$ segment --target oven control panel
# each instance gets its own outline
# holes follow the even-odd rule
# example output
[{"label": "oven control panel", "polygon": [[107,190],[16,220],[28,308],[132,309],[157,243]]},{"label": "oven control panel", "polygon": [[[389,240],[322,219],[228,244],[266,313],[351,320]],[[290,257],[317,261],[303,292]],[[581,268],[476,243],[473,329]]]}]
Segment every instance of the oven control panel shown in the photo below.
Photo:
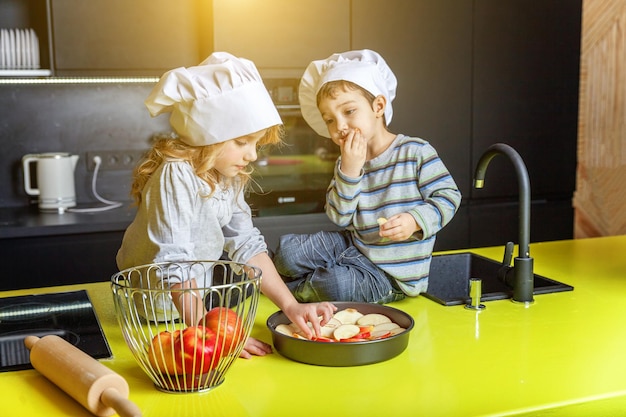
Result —
[{"label": "oven control panel", "polygon": [[298,88],[300,80],[296,78],[268,78],[263,80],[266,87],[273,101],[277,106],[292,105],[299,106],[298,95]]}]

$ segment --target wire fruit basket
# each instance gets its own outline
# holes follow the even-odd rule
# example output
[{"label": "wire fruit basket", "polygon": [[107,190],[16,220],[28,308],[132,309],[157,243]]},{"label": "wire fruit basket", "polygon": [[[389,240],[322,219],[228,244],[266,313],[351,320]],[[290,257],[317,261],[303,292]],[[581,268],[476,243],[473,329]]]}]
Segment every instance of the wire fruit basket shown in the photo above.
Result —
[{"label": "wire fruit basket", "polygon": [[111,285],[118,322],[127,345],[141,368],[150,378],[158,389],[167,392],[202,392],[217,387],[224,381],[226,373],[242,351],[253,326],[260,295],[261,270],[249,265],[221,260],[217,261],[197,261],[149,264],[126,269],[113,275]]}]

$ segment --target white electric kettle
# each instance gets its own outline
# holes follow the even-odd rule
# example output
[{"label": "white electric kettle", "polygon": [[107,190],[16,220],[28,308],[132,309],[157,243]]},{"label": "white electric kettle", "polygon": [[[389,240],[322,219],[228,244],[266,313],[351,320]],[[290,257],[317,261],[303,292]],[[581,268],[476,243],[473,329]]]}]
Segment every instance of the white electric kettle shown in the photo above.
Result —
[{"label": "white electric kettle", "polygon": [[[74,172],[79,156],[61,152],[50,152],[52,153],[29,154],[23,156],[22,160],[24,176],[24,184],[25,192],[30,195],[38,196],[39,207],[41,211],[54,211],[62,213],[67,209],[76,206]],[[36,162],[37,188],[33,188],[31,180],[31,169],[30,165]]]}]

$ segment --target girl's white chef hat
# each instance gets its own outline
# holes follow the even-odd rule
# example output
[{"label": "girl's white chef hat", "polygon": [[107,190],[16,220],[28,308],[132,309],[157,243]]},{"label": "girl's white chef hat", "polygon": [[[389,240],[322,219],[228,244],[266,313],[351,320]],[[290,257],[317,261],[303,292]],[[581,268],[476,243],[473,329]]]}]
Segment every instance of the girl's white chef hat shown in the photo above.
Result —
[{"label": "girl's white chef hat", "polygon": [[341,80],[353,82],[368,91],[375,96],[383,95],[387,101],[385,112],[385,120],[388,125],[392,119],[393,111],[391,103],[396,96],[397,79],[381,55],[371,50],[364,49],[333,54],[326,59],[311,62],[305,71],[300,82],[299,91],[299,97],[302,114],[309,125],[321,136],[330,137],[327,127],[322,118],[317,105],[317,94],[323,85],[328,82]]},{"label": "girl's white chef hat", "polygon": [[193,146],[203,146],[222,142],[253,133],[272,126],[282,124],[279,114],[253,62],[243,58],[238,58],[226,52],[215,52],[197,66],[187,68],[181,67],[166,72],[161,78],[145,101],[146,106],[153,117],[170,111],[170,124],[183,142]]}]

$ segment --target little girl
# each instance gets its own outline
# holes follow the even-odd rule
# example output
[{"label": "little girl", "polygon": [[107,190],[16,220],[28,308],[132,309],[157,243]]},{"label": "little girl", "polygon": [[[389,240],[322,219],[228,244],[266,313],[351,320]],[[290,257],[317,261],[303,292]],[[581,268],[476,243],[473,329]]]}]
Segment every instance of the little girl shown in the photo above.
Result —
[{"label": "little girl", "polygon": [[[261,291],[309,336],[320,334],[318,317],[323,316],[322,325],[331,317],[336,308],[330,303],[299,304],[280,277],[267,253],[267,246],[259,230],[253,226],[250,209],[243,197],[243,191],[251,172],[250,163],[257,159],[257,147],[281,142],[282,122],[254,64],[250,61],[217,51],[198,66],[174,69],[164,74],[145,102],[152,116],[170,112],[170,125],[177,134],[158,140],[144,161],[136,167],[131,192],[138,207],[136,217],[126,231],[116,259],[121,270],[140,265],[170,261],[218,260],[225,252],[232,261],[256,266],[262,270]],[[195,325],[205,312],[204,306],[199,298],[199,304],[172,300],[186,324]],[[271,345],[249,337],[241,357],[271,353]],[[168,283],[173,289],[198,287],[195,280],[191,278]],[[312,330],[306,325],[308,321],[314,325]]]}]

